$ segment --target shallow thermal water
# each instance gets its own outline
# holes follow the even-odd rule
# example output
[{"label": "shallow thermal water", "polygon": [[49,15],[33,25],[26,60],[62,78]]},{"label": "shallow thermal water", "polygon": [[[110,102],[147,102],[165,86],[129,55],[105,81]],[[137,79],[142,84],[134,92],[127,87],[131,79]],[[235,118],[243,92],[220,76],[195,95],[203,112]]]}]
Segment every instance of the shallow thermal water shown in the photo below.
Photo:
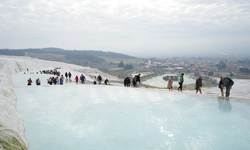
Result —
[{"label": "shallow thermal water", "polygon": [[[57,150],[80,150],[84,149],[93,150],[137,150],[160,149],[228,149],[250,149],[250,103],[231,101],[218,99],[195,97],[151,91],[141,89],[93,85],[60,86],[20,87],[13,88],[18,98],[17,110],[23,116],[26,129],[26,135],[29,141],[30,146],[30,150],[46,150],[50,149]],[[13,78],[15,83],[15,76]]]},{"label": "shallow thermal water", "polygon": [[[174,74],[165,74],[163,75],[154,77],[143,82],[143,84],[149,85],[162,88],[166,88],[168,83],[168,81],[163,80],[163,77],[168,75],[170,76],[174,75],[172,76],[177,76]],[[184,84],[195,84],[196,80],[189,77],[190,76],[184,75]],[[179,87],[178,81],[174,81],[173,83],[173,87],[177,87],[175,88]]]}]

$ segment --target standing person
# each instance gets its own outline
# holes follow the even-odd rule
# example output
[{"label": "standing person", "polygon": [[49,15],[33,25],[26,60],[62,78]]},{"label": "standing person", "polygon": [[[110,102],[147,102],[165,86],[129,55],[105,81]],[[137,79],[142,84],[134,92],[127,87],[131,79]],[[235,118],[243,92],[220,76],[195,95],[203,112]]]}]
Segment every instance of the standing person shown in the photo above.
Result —
[{"label": "standing person", "polygon": [[78,78],[77,74],[75,78],[76,84],[78,83]]},{"label": "standing person", "polygon": [[182,93],[182,88],[184,80],[183,75],[184,77],[184,73],[182,73],[181,76],[178,77],[178,81],[180,86],[178,88],[178,92],[180,89]]},{"label": "standing person", "polygon": [[84,77],[82,73],[80,79],[82,84],[86,83],[85,82],[85,75]]},{"label": "standing person", "polygon": [[136,83],[137,79],[136,78],[138,77],[134,76],[133,81],[133,86],[136,87]]},{"label": "standing person", "polygon": [[140,74],[138,74],[136,78],[136,87],[139,88],[141,82],[140,79]]},{"label": "standing person", "polygon": [[196,81],[196,94],[197,94],[199,90],[201,95],[202,94],[201,90],[202,84],[202,76],[200,76]]},{"label": "standing person", "polygon": [[222,97],[224,97],[223,84],[224,84],[223,81],[223,76],[221,76],[220,78],[219,85],[220,90],[221,88],[221,93]]},{"label": "standing person", "polygon": [[57,80],[56,82],[58,86],[60,83],[60,77],[58,75]]},{"label": "standing person", "polygon": [[55,86],[57,83],[57,79],[59,77],[54,78],[53,82]]},{"label": "standing person", "polygon": [[229,97],[230,93],[230,91],[232,87],[234,84],[233,80],[231,78],[227,77],[223,77],[223,84],[224,82],[223,86],[226,87],[226,97]]},{"label": "standing person", "polygon": [[37,80],[37,85],[41,85],[41,82],[39,78]]},{"label": "standing person", "polygon": [[63,85],[64,78],[63,75],[61,75],[60,80],[60,85]]},{"label": "standing person", "polygon": [[107,78],[104,82],[106,86],[107,85],[108,85],[109,82]]},{"label": "standing person", "polygon": [[98,78],[98,82],[100,86],[101,84],[102,78],[99,74]]},{"label": "standing person", "polygon": [[29,87],[32,83],[32,81],[30,77],[27,81],[29,83],[27,84]]},{"label": "standing person", "polygon": [[71,73],[69,72],[68,74],[70,80],[71,78]]},{"label": "standing person", "polygon": [[66,71],[65,74],[66,80],[68,76],[67,72]]},{"label": "standing person", "polygon": [[168,88],[170,92],[170,88],[172,92],[173,91],[172,87],[173,89],[172,83],[173,85],[173,75],[170,79],[169,77],[167,88]]},{"label": "standing person", "polygon": [[94,76],[94,80],[93,84],[96,84],[96,76]]}]

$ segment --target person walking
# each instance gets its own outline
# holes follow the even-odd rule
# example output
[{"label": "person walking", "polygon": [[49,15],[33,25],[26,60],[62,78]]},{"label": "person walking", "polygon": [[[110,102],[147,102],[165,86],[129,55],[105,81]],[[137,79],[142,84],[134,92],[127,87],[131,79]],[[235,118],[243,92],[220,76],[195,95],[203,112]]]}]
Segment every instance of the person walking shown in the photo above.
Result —
[{"label": "person walking", "polygon": [[66,71],[65,74],[66,80],[68,76],[67,72]]},{"label": "person walking", "polygon": [[28,84],[26,85],[31,86],[32,82],[31,78],[30,78],[27,80]]},{"label": "person walking", "polygon": [[60,85],[60,79],[58,75],[57,79],[56,83],[58,84],[56,85]]},{"label": "person walking", "polygon": [[64,78],[63,75],[61,75],[60,80],[60,85],[63,85]]},{"label": "person walking", "polygon": [[221,76],[220,79],[218,87],[220,88],[222,97],[224,97],[223,84],[224,84],[223,81],[223,76]]},{"label": "person walking", "polygon": [[99,74],[98,78],[98,82],[100,86],[101,84],[102,78]]},{"label": "person walking", "polygon": [[136,87],[136,83],[137,79],[136,80],[137,76],[134,76],[133,81],[133,86]]},{"label": "person walking", "polygon": [[68,74],[70,80],[71,78],[71,73],[69,72]]},{"label": "person walking", "polygon": [[78,78],[77,74],[75,78],[76,84],[78,83]]},{"label": "person walking", "polygon": [[85,82],[85,76],[82,74],[81,73],[80,79],[82,84],[86,83]]},{"label": "person walking", "polygon": [[231,78],[227,77],[223,77],[223,84],[224,82],[223,86],[226,87],[226,97],[229,97],[230,93],[230,91],[232,87],[234,84],[233,80]]},{"label": "person walking", "polygon": [[173,91],[172,87],[173,89],[173,84],[172,86],[173,82],[173,75],[170,79],[169,77],[167,88],[168,88],[170,92],[170,88],[172,92]]},{"label": "person walking", "polygon": [[182,88],[184,80],[183,75],[184,77],[184,73],[182,73],[178,78],[179,85],[178,90],[179,91],[180,89],[182,93]]},{"label": "person walking", "polygon": [[140,79],[140,75],[139,73],[136,77],[136,86],[138,89],[141,83]]},{"label": "person walking", "polygon": [[197,94],[199,90],[200,94],[202,94],[201,90],[202,84],[202,76],[200,76],[196,81],[196,94]]}]

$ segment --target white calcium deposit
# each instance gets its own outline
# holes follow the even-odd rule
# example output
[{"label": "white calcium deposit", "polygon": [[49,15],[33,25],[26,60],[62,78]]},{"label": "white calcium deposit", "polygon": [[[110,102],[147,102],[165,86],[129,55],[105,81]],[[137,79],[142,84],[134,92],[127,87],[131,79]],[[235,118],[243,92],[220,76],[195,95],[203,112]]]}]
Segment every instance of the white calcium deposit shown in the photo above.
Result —
[{"label": "white calcium deposit", "polygon": [[[25,135],[24,119],[21,117],[16,108],[17,102],[17,98],[14,93],[12,80],[10,75],[15,73],[27,71],[27,67],[30,70],[40,70],[48,68],[58,67],[62,68],[59,70],[63,73],[66,72],[71,71],[73,79],[77,75],[84,74],[87,81],[93,81],[92,77],[101,74],[103,78],[107,78],[110,80],[120,80],[117,78],[103,73],[97,69],[95,69],[88,67],[83,67],[75,65],[51,61],[47,61],[26,57],[10,56],[6,56],[0,55],[0,112],[0,129],[1,133],[11,133],[13,136],[12,131],[13,131],[20,135],[23,141],[20,141],[21,143],[24,142],[27,148],[29,148],[28,140]],[[6,136],[2,135],[0,137],[3,142],[9,143],[9,141],[5,140]],[[16,139],[19,138],[15,135]],[[10,130],[12,132],[7,132]],[[0,144],[0,149],[2,148]]]}]

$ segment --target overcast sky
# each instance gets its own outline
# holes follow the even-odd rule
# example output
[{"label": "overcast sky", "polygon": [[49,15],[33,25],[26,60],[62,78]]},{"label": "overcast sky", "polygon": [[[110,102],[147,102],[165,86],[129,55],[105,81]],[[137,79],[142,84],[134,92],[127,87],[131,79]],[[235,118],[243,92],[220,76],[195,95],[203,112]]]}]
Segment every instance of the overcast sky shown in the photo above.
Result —
[{"label": "overcast sky", "polygon": [[0,48],[32,48],[55,47],[71,50],[98,50],[118,52],[139,57],[159,57],[182,56],[209,56],[210,54],[242,56],[250,56],[250,0],[121,0],[70,0],[66,1],[62,0],[0,0]]}]

